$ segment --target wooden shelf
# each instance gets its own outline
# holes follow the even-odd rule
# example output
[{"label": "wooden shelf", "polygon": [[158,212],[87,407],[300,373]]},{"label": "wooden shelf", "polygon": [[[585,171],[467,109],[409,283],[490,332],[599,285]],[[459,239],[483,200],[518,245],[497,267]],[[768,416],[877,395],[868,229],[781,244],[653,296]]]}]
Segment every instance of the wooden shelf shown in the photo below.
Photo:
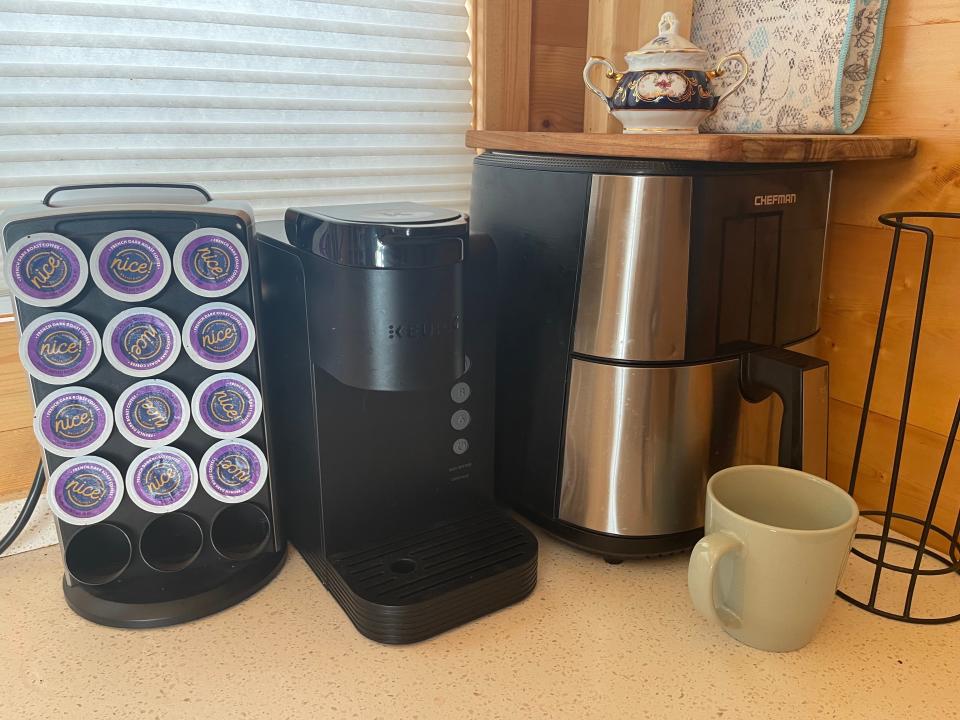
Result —
[{"label": "wooden shelf", "polygon": [[700,134],[680,135],[660,134],[640,135],[503,131],[470,131],[466,135],[467,147],[492,150],[632,158],[761,163],[804,162],[823,162],[909,158],[916,153],[916,139],[908,137],[865,135],[796,135]]}]

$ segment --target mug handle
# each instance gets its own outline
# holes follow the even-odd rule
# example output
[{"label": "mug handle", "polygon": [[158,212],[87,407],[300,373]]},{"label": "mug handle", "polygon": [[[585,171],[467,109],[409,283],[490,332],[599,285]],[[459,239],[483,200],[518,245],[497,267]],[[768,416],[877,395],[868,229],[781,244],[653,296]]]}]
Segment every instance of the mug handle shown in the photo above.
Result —
[{"label": "mug handle", "polygon": [[728,608],[718,604],[715,587],[717,567],[721,559],[728,554],[741,551],[742,543],[732,534],[722,531],[709,534],[700,540],[693,549],[688,568],[688,585],[689,593],[695,607],[700,614],[722,626],[731,628],[740,627],[740,618]]},{"label": "mug handle", "polygon": [[600,64],[604,66],[607,70],[604,76],[617,82],[622,78],[623,74],[617,71],[615,67],[609,60],[604,57],[598,56],[591,56],[584,67],[583,72],[583,80],[588,89],[600,98],[609,108],[611,104],[610,98],[596,85],[590,80],[590,72],[594,65]]},{"label": "mug handle", "polygon": [[728,90],[720,96],[714,108],[714,112],[726,98],[740,88],[748,78],[750,70],[750,65],[741,51],[723,56],[718,62],[715,69],[706,72],[707,77],[710,81],[723,76],[728,72],[722,68],[726,62],[733,60],[740,64],[742,70],[742,74],[738,81]]}]

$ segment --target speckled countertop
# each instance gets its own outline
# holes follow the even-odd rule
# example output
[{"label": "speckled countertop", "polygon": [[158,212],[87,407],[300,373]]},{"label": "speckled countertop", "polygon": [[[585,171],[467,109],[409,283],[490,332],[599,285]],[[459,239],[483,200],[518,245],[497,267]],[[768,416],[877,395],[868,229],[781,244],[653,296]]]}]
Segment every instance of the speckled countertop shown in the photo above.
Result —
[{"label": "speckled countertop", "polygon": [[214,616],[179,627],[134,631],[98,627],[74,615],[65,605],[59,586],[60,562],[57,547],[37,550],[0,560],[0,718],[470,718],[796,718],[960,718],[960,697],[956,684],[960,662],[960,625],[914,626],[881,619],[837,600],[816,640],[800,652],[770,655],[738,644],[695,613],[686,595],[686,555],[610,566],[541,535],[540,582],[533,595],[520,604],[415,646],[381,646],[359,635],[294,550],[277,579],[243,604]]}]

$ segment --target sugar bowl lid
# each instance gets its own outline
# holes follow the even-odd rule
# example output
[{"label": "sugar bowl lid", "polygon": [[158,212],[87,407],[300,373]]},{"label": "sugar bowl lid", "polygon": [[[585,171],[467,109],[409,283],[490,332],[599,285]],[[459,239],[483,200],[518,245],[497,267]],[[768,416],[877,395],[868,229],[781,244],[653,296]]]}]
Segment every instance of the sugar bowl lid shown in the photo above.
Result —
[{"label": "sugar bowl lid", "polygon": [[681,36],[677,33],[679,23],[675,13],[667,11],[663,14],[658,25],[659,34],[640,49],[632,51],[626,54],[627,59],[664,53],[696,53],[706,57],[706,51],[698,47],[688,39]]}]

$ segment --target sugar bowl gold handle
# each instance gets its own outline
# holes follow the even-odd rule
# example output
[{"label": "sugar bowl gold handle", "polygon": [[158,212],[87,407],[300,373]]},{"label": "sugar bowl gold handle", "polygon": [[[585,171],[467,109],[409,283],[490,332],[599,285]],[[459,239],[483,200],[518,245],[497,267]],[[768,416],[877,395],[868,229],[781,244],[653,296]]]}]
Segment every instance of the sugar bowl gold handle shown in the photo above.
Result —
[{"label": "sugar bowl gold handle", "polygon": [[590,90],[595,94],[610,108],[611,99],[596,85],[590,80],[590,72],[594,65],[603,65],[607,70],[604,76],[617,82],[623,77],[623,73],[618,72],[613,64],[607,58],[596,56],[592,56],[587,62],[583,71],[583,79],[586,86]]},{"label": "sugar bowl gold handle", "polygon": [[729,61],[735,61],[741,66],[742,74],[735,84],[728,90],[720,96],[714,108],[715,111],[727,97],[737,91],[745,82],[749,75],[750,66],[742,52],[736,52],[724,56],[719,60],[715,69],[705,72],[710,81],[722,77],[728,72],[722,67]]}]

